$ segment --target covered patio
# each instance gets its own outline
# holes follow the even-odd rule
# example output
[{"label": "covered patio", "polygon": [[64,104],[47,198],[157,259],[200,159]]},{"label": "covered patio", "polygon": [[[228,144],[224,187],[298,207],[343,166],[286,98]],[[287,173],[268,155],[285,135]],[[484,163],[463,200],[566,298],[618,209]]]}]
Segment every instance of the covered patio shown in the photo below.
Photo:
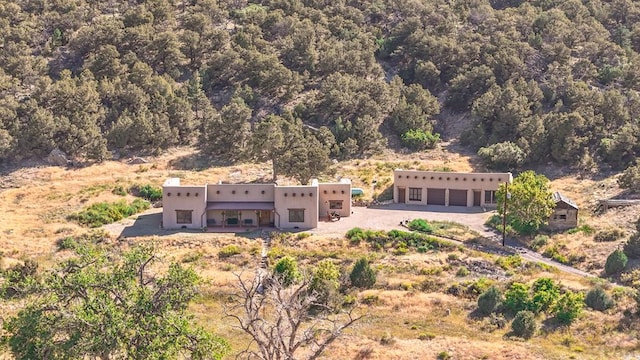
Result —
[{"label": "covered patio", "polygon": [[275,209],[274,202],[208,202],[206,208],[206,223],[208,228],[216,227],[223,228],[271,227],[274,227],[275,215]]}]

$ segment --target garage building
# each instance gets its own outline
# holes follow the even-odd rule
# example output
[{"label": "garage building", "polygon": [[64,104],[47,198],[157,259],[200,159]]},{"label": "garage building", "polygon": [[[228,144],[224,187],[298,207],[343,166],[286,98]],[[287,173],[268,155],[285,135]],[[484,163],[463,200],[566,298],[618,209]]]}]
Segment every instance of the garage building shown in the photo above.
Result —
[{"label": "garage building", "polygon": [[394,174],[394,203],[402,203],[418,205],[430,205],[471,207],[478,206],[493,208],[497,207],[495,194],[501,184],[506,182],[511,183],[513,179],[511,173],[469,173],[424,171],[395,169]]}]

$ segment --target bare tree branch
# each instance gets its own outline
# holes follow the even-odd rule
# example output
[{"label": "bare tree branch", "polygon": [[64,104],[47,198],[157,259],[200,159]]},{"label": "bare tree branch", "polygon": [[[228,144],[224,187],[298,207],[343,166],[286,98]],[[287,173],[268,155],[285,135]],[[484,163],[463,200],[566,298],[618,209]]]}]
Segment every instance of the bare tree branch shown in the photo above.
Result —
[{"label": "bare tree branch", "polygon": [[[251,281],[242,277],[242,274],[235,274],[238,282],[237,291],[229,296],[230,301],[224,309],[225,315],[237,322],[237,328],[249,335],[252,340],[248,347],[239,354],[236,358],[270,360],[317,359],[347,328],[352,326],[364,316],[355,314],[355,307],[345,311],[334,312],[327,304],[318,303],[316,294],[309,290],[310,278],[304,275],[302,281],[287,287],[276,277],[256,275]],[[315,310],[312,315],[311,310]]]}]

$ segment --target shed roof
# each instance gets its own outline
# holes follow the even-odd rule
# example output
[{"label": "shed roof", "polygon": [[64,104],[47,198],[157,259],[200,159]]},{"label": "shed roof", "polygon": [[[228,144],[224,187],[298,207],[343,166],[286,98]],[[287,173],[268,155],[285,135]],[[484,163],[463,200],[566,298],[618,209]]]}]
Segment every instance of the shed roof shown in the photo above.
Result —
[{"label": "shed roof", "polygon": [[563,202],[577,210],[579,209],[577,205],[570,199],[564,196],[559,192],[554,192],[553,195],[553,199],[556,204],[560,202]]}]

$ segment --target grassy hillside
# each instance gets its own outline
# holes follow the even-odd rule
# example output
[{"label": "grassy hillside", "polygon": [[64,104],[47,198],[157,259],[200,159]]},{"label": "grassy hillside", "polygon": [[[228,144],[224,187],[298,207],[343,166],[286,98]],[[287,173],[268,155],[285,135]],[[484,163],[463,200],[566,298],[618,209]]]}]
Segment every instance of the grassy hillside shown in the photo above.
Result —
[{"label": "grassy hillside", "polygon": [[[308,237],[284,236],[273,242],[270,254],[273,263],[279,256],[292,255],[304,269],[312,269],[321,259],[329,259],[339,267],[345,278],[358,257],[368,256],[378,273],[378,281],[372,290],[347,289],[344,296],[359,303],[367,318],[330,348],[327,358],[402,359],[421,357],[434,358],[448,354],[454,359],[482,358],[501,359],[593,359],[630,354],[638,348],[638,331],[632,289],[593,279],[577,278],[540,265],[520,261],[515,257],[507,260],[463,247],[418,252],[417,248],[399,251],[395,248],[376,250],[365,241],[355,245],[342,236],[315,236]],[[219,180],[248,181],[270,177],[270,166],[249,164],[206,168],[193,149],[181,148],[150,160],[149,164],[129,165],[124,161],[112,161],[80,169],[49,167],[21,169],[2,177],[2,183],[14,186],[0,192],[0,202],[8,205],[0,208],[0,243],[3,269],[30,259],[37,259],[43,273],[54,263],[71,256],[70,250],[60,250],[58,240],[86,233],[89,229],[67,219],[67,215],[96,202],[133,198],[112,190],[118,186],[126,189],[135,184],[160,185],[167,176],[179,176],[186,183],[214,182]],[[201,288],[202,294],[190,308],[199,323],[230,340],[234,354],[245,347],[249,339],[232,327],[233,323],[222,316],[227,293],[234,291],[236,280],[234,273],[242,272],[249,277],[259,263],[260,243],[253,239],[256,234],[236,236],[201,233],[179,233],[171,235],[132,238],[121,241],[111,237],[104,242],[122,250],[141,243],[155,243],[166,260],[174,260],[195,268],[207,281]],[[492,284],[504,291],[514,282],[529,284],[541,277],[549,277],[565,291],[585,292],[597,284],[603,284],[606,290],[616,301],[616,307],[603,313],[586,308],[571,327],[559,326],[551,314],[542,313],[535,318],[541,330],[531,339],[525,342],[510,335],[510,315],[483,318],[475,313],[477,295]],[[555,246],[568,257],[572,251],[586,257],[576,265],[598,275],[603,267],[605,257],[627,237],[611,242],[595,242],[594,235],[618,224],[628,225],[630,233],[636,209],[595,214],[588,211],[594,196],[619,192],[613,179],[598,181],[582,181],[567,177],[552,181],[552,188],[561,189],[582,208],[580,223],[593,228],[593,232],[552,234],[546,246]],[[440,169],[469,170],[473,168],[466,157],[443,152],[431,159],[416,160],[414,156],[393,154],[366,160],[355,160],[335,165],[335,176],[349,176],[369,193],[373,178],[382,184],[392,168]],[[19,301],[9,300],[0,303],[5,314],[12,314],[19,309]],[[220,257],[220,252],[229,244],[239,245],[239,254]]]}]

